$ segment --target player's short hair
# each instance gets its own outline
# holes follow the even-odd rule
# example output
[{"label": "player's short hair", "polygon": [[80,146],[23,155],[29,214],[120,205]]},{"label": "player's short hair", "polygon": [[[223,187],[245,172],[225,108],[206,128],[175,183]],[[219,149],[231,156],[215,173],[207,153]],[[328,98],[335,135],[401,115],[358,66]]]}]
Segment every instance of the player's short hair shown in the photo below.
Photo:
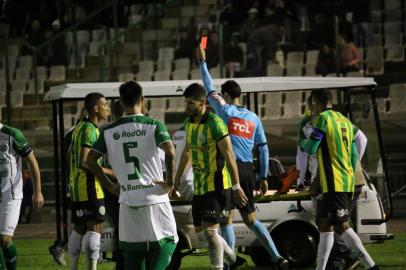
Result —
[{"label": "player's short hair", "polygon": [[135,105],[140,103],[142,95],[142,88],[137,82],[133,81],[128,81],[124,83],[119,87],[119,91],[121,99],[121,100],[124,106],[129,107],[131,107]]},{"label": "player's short hair", "polygon": [[312,91],[311,96],[313,101],[317,101],[320,104],[324,106],[327,106],[327,103],[332,101],[332,94],[330,90],[328,89],[318,89]]},{"label": "player's short hair", "polygon": [[241,94],[241,89],[238,83],[233,80],[229,80],[227,81],[221,85],[221,92],[223,96],[225,92],[226,93],[229,94],[232,99],[239,98]]},{"label": "player's short hair", "polygon": [[88,113],[89,114],[93,113],[94,107],[95,106],[97,105],[98,101],[102,98],[104,98],[104,95],[100,93],[96,92],[92,92],[92,93],[87,94],[85,98],[84,103],[86,109]]},{"label": "player's short hair", "polygon": [[193,83],[186,88],[183,94],[184,97],[187,98],[192,97],[194,101],[195,100],[199,100],[206,99],[206,94],[205,90],[203,86],[197,83]]}]

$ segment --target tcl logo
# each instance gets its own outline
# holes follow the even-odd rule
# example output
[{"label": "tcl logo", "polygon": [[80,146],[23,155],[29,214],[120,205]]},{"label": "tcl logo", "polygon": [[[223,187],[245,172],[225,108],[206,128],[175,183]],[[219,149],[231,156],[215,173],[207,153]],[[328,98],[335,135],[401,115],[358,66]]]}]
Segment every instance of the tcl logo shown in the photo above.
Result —
[{"label": "tcl logo", "polygon": [[250,139],[253,137],[254,127],[255,129],[255,124],[252,122],[243,119],[237,118],[230,118],[228,122],[228,129],[230,134]]}]

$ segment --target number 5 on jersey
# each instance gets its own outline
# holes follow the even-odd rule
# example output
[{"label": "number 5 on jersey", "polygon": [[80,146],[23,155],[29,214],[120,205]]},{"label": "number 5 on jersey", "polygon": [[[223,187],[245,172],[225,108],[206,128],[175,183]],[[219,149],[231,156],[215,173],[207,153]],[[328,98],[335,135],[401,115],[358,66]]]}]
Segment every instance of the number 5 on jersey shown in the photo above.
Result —
[{"label": "number 5 on jersey", "polygon": [[133,163],[134,165],[134,173],[128,175],[128,180],[134,180],[141,179],[140,168],[139,161],[137,157],[133,156],[130,155],[130,149],[139,147],[137,142],[126,142],[128,143],[123,143],[123,147],[124,155],[126,163]]}]

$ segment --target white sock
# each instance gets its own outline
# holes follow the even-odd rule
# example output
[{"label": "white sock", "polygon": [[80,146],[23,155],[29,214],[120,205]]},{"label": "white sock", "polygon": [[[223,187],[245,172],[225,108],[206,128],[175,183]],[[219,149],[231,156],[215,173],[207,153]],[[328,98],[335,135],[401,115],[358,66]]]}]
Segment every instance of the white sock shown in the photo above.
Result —
[{"label": "white sock", "polygon": [[86,251],[88,262],[88,269],[91,270],[96,270],[97,268],[97,261],[99,257],[100,249],[100,242],[101,234],[97,232],[91,231],[87,231],[84,238],[85,239],[87,243],[84,243],[85,253]]},{"label": "white sock", "polygon": [[352,228],[349,228],[343,232],[340,236],[341,236],[341,238],[347,246],[349,248],[356,252],[358,258],[363,266],[368,269],[374,266],[376,264],[375,263],[370,256],[363,245],[359,237],[354,231]]},{"label": "white sock", "polygon": [[224,262],[229,265],[230,265],[236,262],[236,258],[237,258],[236,254],[231,247],[229,247],[227,243],[223,237],[219,235],[218,235],[221,240],[223,246],[224,254]]},{"label": "white sock", "polygon": [[81,250],[81,244],[83,237],[84,236],[80,234],[73,230],[70,236],[68,243],[68,251],[70,260],[69,261],[69,269],[72,270],[77,270],[78,266],[78,262]]},{"label": "white sock", "polygon": [[320,234],[320,238],[318,247],[317,260],[317,265],[316,270],[323,270],[327,267],[326,266],[331,250],[334,243],[334,232],[321,232]]},{"label": "white sock", "polygon": [[222,241],[222,239],[218,233],[218,232],[217,228],[213,229],[211,228],[205,230],[205,234],[208,242],[208,250],[211,268],[212,269],[223,269],[223,259],[224,247]]}]

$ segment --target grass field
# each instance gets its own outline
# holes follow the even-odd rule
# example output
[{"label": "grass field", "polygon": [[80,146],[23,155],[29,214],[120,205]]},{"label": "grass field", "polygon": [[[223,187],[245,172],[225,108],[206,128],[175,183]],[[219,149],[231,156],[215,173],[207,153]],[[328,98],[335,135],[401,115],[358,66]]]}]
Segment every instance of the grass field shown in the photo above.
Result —
[{"label": "grass field", "polygon": [[[38,239],[32,240],[26,239],[24,240],[15,240],[18,250],[18,269],[27,270],[35,270],[68,269],[67,267],[56,266],[48,252],[48,247],[54,242],[51,240],[46,240]],[[395,239],[396,240],[388,241],[382,244],[370,245],[367,248],[373,258],[382,269],[391,270],[406,270],[406,233],[397,233]],[[181,269],[209,269],[209,262],[207,256],[186,256],[182,262]],[[243,257],[247,258],[248,264],[238,269],[268,269],[266,268],[259,268],[254,265],[248,256],[243,255]],[[99,265],[98,270],[113,270],[114,268],[113,263],[104,263]],[[84,255],[80,262],[81,266],[81,269],[86,269],[85,264]],[[307,268],[311,270],[315,268]],[[362,267],[357,268],[362,270]]]}]

